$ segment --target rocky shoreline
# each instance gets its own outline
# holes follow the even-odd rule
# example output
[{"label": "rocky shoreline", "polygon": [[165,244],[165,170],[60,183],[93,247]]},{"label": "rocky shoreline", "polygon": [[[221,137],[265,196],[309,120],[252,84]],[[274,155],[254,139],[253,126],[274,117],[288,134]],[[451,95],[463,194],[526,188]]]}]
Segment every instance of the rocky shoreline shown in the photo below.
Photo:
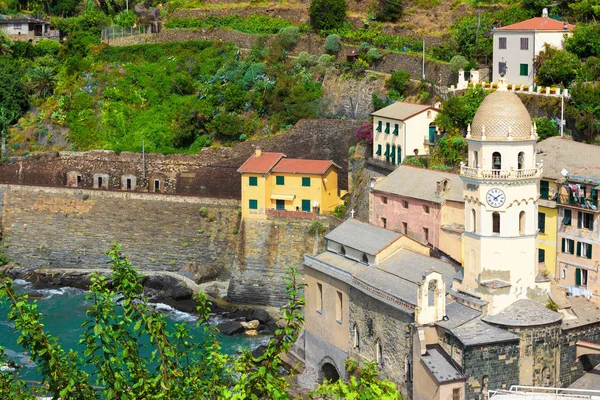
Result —
[{"label": "rocky shoreline", "polygon": [[[200,290],[204,291],[211,300],[211,313],[223,320],[217,327],[222,334],[229,335],[245,334],[249,336],[272,335],[277,328],[276,314],[259,307],[242,307],[226,302],[226,282],[206,282],[200,285],[186,277],[173,273],[163,273],[151,271],[144,271],[142,283],[146,294],[152,303],[163,303],[179,311],[191,314],[196,314],[196,302],[193,298],[194,294]],[[80,270],[18,267],[10,265],[0,269],[0,272],[14,279],[20,279],[31,283],[34,290],[66,287],[71,287],[86,290],[90,287],[92,274],[98,271],[81,269]],[[110,270],[100,270],[100,273],[110,278]],[[35,290],[29,298],[36,298]]]}]

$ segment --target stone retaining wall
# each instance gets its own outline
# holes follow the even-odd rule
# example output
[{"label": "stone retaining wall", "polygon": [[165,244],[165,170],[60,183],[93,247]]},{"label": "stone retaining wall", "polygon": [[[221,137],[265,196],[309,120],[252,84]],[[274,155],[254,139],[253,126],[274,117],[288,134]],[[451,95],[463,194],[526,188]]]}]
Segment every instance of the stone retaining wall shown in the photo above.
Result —
[{"label": "stone retaining wall", "polygon": [[[121,243],[135,266],[148,270],[178,271],[191,264],[215,268],[222,280],[230,276],[230,266],[236,254],[237,237],[233,232],[237,229],[239,202],[233,200],[211,199],[191,197],[59,188],[46,188],[8,185],[0,185],[0,202],[4,251],[11,260],[24,267],[48,267],[90,269],[105,268],[105,254],[113,242]],[[208,208],[209,217],[203,218],[198,211],[204,206]]]}]

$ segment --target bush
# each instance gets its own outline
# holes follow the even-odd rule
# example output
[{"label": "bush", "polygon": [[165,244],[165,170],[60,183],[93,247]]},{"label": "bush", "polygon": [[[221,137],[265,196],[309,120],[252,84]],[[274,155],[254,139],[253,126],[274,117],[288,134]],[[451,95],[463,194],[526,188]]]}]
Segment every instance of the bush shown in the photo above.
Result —
[{"label": "bush", "polygon": [[116,24],[117,25],[121,27],[132,27],[136,24],[137,20],[137,16],[136,15],[133,11],[129,10],[130,11],[124,11],[116,15],[114,20]]},{"label": "bush", "polygon": [[207,207],[201,207],[199,213],[200,211],[200,215],[205,218],[208,216],[208,211]]},{"label": "bush", "polygon": [[326,67],[330,66],[333,61],[335,58],[334,56],[326,54],[322,54],[318,59],[318,63]]},{"label": "bush", "polygon": [[464,70],[468,65],[469,63],[467,59],[461,55],[455,55],[450,61],[450,70],[455,73],[457,73],[462,69]]},{"label": "bush", "polygon": [[600,57],[600,24],[580,24],[573,30],[573,34],[565,40],[565,49],[581,58],[586,58],[591,56]]},{"label": "bush", "polygon": [[356,151],[356,146],[351,146],[348,150],[348,155],[349,157],[353,156]]},{"label": "bush", "polygon": [[346,205],[344,204],[337,204],[334,209],[333,214],[335,217],[342,218],[345,216],[346,212]]},{"label": "bush", "polygon": [[408,156],[403,160],[403,164],[406,165],[424,168],[428,168],[429,166],[429,158],[426,157]]},{"label": "bush", "polygon": [[596,57],[589,57],[579,70],[579,74],[578,78],[580,81],[589,82],[600,80],[600,58]]},{"label": "bush", "polygon": [[410,83],[410,74],[405,71],[400,70],[398,71],[394,71],[389,78],[386,83],[387,86],[392,89],[395,90],[402,95],[405,95]]},{"label": "bush", "polygon": [[326,226],[321,222],[319,220],[315,220],[309,225],[308,229],[308,233],[312,235],[319,234],[319,235],[325,233],[327,230]]},{"label": "bush", "polygon": [[569,86],[575,79],[581,64],[577,56],[565,50],[560,50],[546,46],[545,50],[540,53],[536,60],[538,66],[535,79],[537,84],[548,86],[556,85]]},{"label": "bush", "polygon": [[373,110],[374,112],[379,110],[383,108],[387,105],[385,101],[383,100],[374,92],[373,94],[372,92],[372,102]]},{"label": "bush", "polygon": [[370,11],[374,14],[376,21],[389,22],[393,22],[399,19],[402,14],[403,10],[402,4],[401,0],[376,0],[371,3]]},{"label": "bush", "polygon": [[359,142],[369,143],[373,143],[373,130],[372,123],[365,123],[359,128],[355,131],[354,135]]},{"label": "bush", "polygon": [[553,119],[543,117],[534,119],[536,125],[538,137],[538,142],[547,138],[559,135],[559,130]]},{"label": "bush", "polygon": [[239,138],[240,143],[242,141],[243,141],[247,140],[248,136],[245,134],[241,134]]},{"label": "bush", "polygon": [[299,53],[296,60],[296,64],[306,68],[309,68],[313,66],[317,63],[317,57],[306,52],[302,52],[300,53]]},{"label": "bush", "polygon": [[354,74],[358,75],[364,73],[364,72],[369,66],[369,64],[365,61],[360,59],[358,60],[352,64],[352,70]]},{"label": "bush", "polygon": [[336,29],[341,27],[345,23],[347,6],[345,0],[312,0],[309,9],[310,23],[314,30],[318,31]]},{"label": "bush", "polygon": [[366,54],[371,48],[371,44],[368,42],[362,42],[359,47],[359,52],[362,53]]},{"label": "bush", "polygon": [[380,59],[383,57],[382,55],[377,49],[377,48],[372,47],[374,48],[370,48],[367,53],[367,57],[369,60],[370,61],[375,61]]},{"label": "bush", "polygon": [[335,34],[331,34],[326,37],[326,39],[324,45],[325,50],[329,53],[332,54],[336,54],[340,51],[342,43],[341,38],[339,35]]},{"label": "bush", "polygon": [[60,48],[60,42],[53,40],[41,39],[34,47],[34,54],[38,57],[42,57],[46,55],[50,55],[54,56],[58,55]]},{"label": "bush", "polygon": [[294,26],[289,26],[291,27],[286,27],[281,29],[278,34],[278,37],[282,47],[287,50],[291,49],[298,41],[300,37],[300,33],[299,28]]}]

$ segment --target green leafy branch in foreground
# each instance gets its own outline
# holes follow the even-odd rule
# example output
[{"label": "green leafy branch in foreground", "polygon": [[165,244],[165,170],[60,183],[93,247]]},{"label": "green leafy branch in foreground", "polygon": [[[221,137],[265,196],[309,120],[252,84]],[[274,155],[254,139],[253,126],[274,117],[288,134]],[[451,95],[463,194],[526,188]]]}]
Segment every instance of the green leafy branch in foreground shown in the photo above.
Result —
[{"label": "green leafy branch in foreground", "polygon": [[[20,334],[18,341],[31,355],[31,361],[38,364],[47,388],[44,394],[65,400],[76,399],[219,399],[290,399],[289,382],[280,372],[282,366],[281,355],[289,350],[298,337],[304,322],[302,310],[305,303],[300,291],[303,286],[295,269],[291,267],[287,285],[288,301],[280,310],[282,315],[280,326],[261,357],[254,357],[247,349],[237,358],[222,353],[215,328],[209,325],[210,303],[204,293],[196,295],[198,322],[203,328],[205,335],[200,339],[193,337],[186,323],[179,323],[169,327],[163,314],[151,307],[143,293],[142,277],[123,254],[120,245],[114,244],[108,254],[112,273],[110,279],[98,273],[93,276],[88,299],[93,302],[88,312],[80,342],[86,348],[81,355],[72,350],[67,353],[58,343],[57,339],[46,332],[36,302],[28,302],[27,295],[16,295],[11,279],[0,275],[0,302],[10,304],[9,319],[15,323],[15,328]],[[387,381],[378,381],[376,366],[367,366],[357,381],[354,377],[343,391],[345,398],[358,398],[359,392],[394,394],[395,386]],[[27,400],[36,398],[14,371],[0,371],[0,398]],[[335,396],[341,392],[328,384],[314,394],[319,397]],[[9,361],[0,347],[0,366]],[[85,372],[84,367],[91,367],[93,372]]]}]

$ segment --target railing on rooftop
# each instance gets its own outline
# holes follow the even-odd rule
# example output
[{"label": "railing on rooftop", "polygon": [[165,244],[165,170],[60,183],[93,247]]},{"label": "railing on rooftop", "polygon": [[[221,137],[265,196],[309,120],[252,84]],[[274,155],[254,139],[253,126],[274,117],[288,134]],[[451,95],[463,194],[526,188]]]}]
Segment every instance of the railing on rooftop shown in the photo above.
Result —
[{"label": "railing on rooftop", "polygon": [[496,399],[501,400],[503,397],[514,398],[509,395],[519,394],[521,397],[532,398],[534,397],[530,395],[537,395],[535,399],[572,399],[576,398],[587,399],[595,399],[600,397],[600,391],[587,389],[572,389],[566,388],[544,387],[514,385],[508,390],[489,390],[488,393],[489,399]]},{"label": "railing on rooftop", "polygon": [[515,170],[487,169],[476,168],[463,165],[461,165],[460,172],[461,175],[466,177],[486,179],[496,179],[500,180],[509,179],[521,179],[532,178],[541,176],[542,169],[540,168],[523,169]]}]

